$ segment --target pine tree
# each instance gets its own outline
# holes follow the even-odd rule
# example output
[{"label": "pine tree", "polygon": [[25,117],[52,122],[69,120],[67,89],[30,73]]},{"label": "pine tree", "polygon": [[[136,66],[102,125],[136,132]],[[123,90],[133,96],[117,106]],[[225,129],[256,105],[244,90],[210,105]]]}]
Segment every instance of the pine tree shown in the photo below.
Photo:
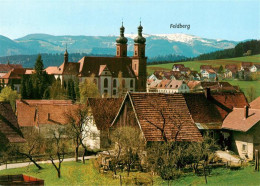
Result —
[{"label": "pine tree", "polygon": [[26,99],[27,98],[26,85],[26,81],[25,76],[23,76],[21,82],[21,97],[22,99]]}]

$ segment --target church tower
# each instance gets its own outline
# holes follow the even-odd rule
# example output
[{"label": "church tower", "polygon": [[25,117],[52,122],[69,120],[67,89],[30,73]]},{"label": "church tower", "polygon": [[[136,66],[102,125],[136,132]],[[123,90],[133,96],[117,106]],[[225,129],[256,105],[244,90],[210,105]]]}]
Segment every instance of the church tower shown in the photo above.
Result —
[{"label": "church tower", "polygon": [[135,74],[137,79],[136,86],[136,91],[145,92],[146,92],[146,83],[147,79],[146,74],[146,69],[147,57],[145,57],[145,45],[146,39],[142,36],[142,32],[143,28],[141,25],[141,21],[140,24],[138,28],[138,35],[134,40],[134,55],[132,58],[132,68]]},{"label": "church tower", "polygon": [[124,33],[125,29],[123,25],[123,21],[122,24],[122,25],[120,29],[120,37],[117,38],[116,41],[117,44],[116,45],[117,49],[116,47],[116,57],[127,57],[127,42],[128,40],[125,36],[124,38]]},{"label": "church tower", "polygon": [[64,63],[68,63],[68,56],[67,47],[66,50],[64,54]]}]

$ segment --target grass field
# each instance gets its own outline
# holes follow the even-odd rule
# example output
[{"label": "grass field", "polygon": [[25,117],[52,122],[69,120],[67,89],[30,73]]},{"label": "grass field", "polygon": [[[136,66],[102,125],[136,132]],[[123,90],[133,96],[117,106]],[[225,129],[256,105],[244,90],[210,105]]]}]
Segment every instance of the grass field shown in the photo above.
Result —
[{"label": "grass field", "polygon": [[[260,63],[260,55],[256,55],[252,56],[243,57],[235,58],[224,59],[212,60],[195,61],[179,62],[177,63],[179,64],[183,64],[187,67],[188,67],[192,70],[194,70],[199,71],[201,65],[205,65],[220,66],[222,65],[223,67],[227,64],[233,64],[243,62],[249,62]],[[154,72],[156,70],[164,70],[168,71],[171,70],[174,63],[169,63],[165,64],[151,65],[147,66],[147,70],[148,74],[150,74]]]},{"label": "grass field", "polygon": [[[0,175],[15,174],[24,174],[46,180],[45,181],[45,185],[120,185],[119,179],[113,179],[112,173],[101,174],[94,166],[94,160],[88,160],[85,165],[81,163],[71,162],[64,162],[62,165],[61,179],[57,178],[56,172],[51,164],[43,164],[44,169],[39,171],[34,165],[24,168],[12,169],[0,171]],[[260,172],[255,172],[252,165],[239,170],[233,170],[222,168],[213,169],[210,176],[208,178],[208,185],[260,185]],[[195,177],[193,173],[189,173],[178,179],[171,182],[171,185],[204,185],[205,181],[203,176],[196,176]],[[126,174],[118,172],[118,174],[122,174],[123,180],[135,180],[136,177],[138,180],[142,179],[151,184],[151,175],[147,173],[130,172],[130,178],[127,178]],[[154,177],[154,185],[166,185],[169,183],[165,181],[158,177]],[[133,182],[129,181],[126,183],[133,185]]]}]

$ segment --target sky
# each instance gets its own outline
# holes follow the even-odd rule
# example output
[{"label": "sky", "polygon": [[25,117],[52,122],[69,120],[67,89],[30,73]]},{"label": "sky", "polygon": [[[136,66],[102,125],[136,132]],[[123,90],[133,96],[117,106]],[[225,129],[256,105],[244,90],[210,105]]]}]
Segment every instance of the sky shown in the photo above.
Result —
[{"label": "sky", "polygon": [[[42,33],[54,35],[83,35],[96,36],[119,35],[119,28],[123,19],[126,33],[137,33],[137,27],[141,18],[144,33],[149,34],[165,34],[182,33],[189,34],[211,39],[222,39],[240,41],[247,39],[260,39],[260,0],[192,0],[128,0],[0,0],[0,34],[12,39],[16,39],[34,33]],[[170,28],[170,24],[180,24],[185,25],[190,25],[190,29],[184,28]]]}]

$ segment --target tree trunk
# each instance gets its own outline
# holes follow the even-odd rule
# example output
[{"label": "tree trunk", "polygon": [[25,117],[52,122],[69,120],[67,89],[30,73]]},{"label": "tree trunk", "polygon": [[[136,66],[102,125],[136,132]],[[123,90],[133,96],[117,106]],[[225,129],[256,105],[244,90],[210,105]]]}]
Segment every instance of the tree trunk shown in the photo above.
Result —
[{"label": "tree trunk", "polygon": [[58,178],[62,177],[61,176],[60,169],[57,169],[58,174]]},{"label": "tree trunk", "polygon": [[85,157],[87,153],[87,151],[84,147],[84,151],[82,159],[83,163],[84,165],[85,163]]},{"label": "tree trunk", "polygon": [[203,171],[205,179],[205,183],[207,184],[207,177],[205,169],[205,162],[204,160],[203,167]]},{"label": "tree trunk", "polygon": [[19,151],[20,154],[25,156],[30,159],[30,161],[34,163],[34,164],[39,170],[43,169],[33,158],[31,155],[24,153],[20,153]]},{"label": "tree trunk", "polygon": [[78,143],[75,149],[75,161],[78,162],[79,153],[78,150],[79,148]]}]

